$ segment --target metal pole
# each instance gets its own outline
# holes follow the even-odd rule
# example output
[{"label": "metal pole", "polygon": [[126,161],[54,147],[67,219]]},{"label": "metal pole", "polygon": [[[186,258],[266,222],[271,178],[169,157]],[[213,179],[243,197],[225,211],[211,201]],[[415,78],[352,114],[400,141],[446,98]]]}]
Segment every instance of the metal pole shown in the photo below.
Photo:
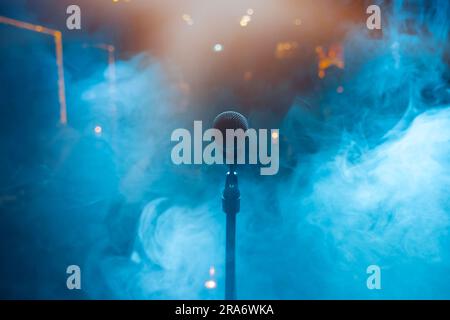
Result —
[{"label": "metal pole", "polygon": [[225,189],[224,187],[222,202],[223,210],[226,214],[226,259],[225,290],[225,300],[236,300],[235,277],[235,256],[236,224],[236,215],[240,209],[240,192],[238,186],[237,174],[231,166],[229,173],[228,171],[226,175]]}]

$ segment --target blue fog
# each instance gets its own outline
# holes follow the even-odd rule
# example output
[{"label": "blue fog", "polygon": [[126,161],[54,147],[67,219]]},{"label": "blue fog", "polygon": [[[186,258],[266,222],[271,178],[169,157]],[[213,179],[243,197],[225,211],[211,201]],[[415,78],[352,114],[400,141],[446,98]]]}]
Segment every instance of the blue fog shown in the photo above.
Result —
[{"label": "blue fog", "polygon": [[[240,170],[241,210],[237,219],[237,293],[239,299],[450,299],[450,241],[450,71],[448,67],[448,41],[450,6],[447,1],[418,1],[415,14],[402,11],[402,1],[394,1],[382,39],[369,38],[364,25],[350,25],[344,44],[346,66],[340,81],[346,91],[338,95],[335,85],[325,83],[308,94],[300,93],[280,122],[280,172],[275,176],[259,176],[259,168],[245,167]],[[58,106],[53,77],[45,72],[54,65],[51,39],[25,38],[39,63],[28,59],[29,50],[22,44],[2,46],[1,103],[0,213],[1,217],[1,277],[0,294],[2,298],[222,299],[224,284],[225,217],[221,210],[221,196],[226,168],[221,166],[176,166],[170,161],[171,133],[175,128],[192,128],[194,119],[210,123],[220,109],[202,111],[202,105],[190,110],[182,107],[183,98],[168,78],[160,61],[145,53],[117,62],[114,93],[115,123],[110,118],[111,100],[106,53],[93,48],[65,45],[65,65],[69,126],[49,129],[57,120],[38,113],[40,126],[26,125],[25,111],[13,110],[12,106],[29,107],[29,113],[45,106],[54,113]],[[66,290],[66,266],[78,264],[82,271],[82,291]],[[382,290],[368,290],[366,267],[380,265]],[[248,114],[250,125],[258,128],[260,119],[270,119],[271,113],[261,110]],[[217,289],[205,289],[211,265],[216,269]],[[411,17],[427,28],[402,32]],[[93,127],[102,125],[102,135],[94,135]],[[13,205],[9,195],[14,195],[21,205]],[[18,69],[23,80],[12,80]],[[20,63],[19,69],[4,60]],[[34,79],[44,79],[32,86]]]}]

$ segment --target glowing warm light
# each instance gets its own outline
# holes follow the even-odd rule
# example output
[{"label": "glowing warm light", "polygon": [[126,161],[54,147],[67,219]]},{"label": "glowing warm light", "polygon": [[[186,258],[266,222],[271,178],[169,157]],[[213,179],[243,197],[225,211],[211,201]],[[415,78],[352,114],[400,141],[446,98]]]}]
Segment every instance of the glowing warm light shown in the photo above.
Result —
[{"label": "glowing warm light", "polygon": [[292,57],[295,51],[298,47],[298,43],[296,41],[293,41],[289,42],[278,42],[275,50],[275,54],[276,58],[281,59]]},{"label": "glowing warm light", "polygon": [[189,14],[184,14],[183,13],[182,18],[188,25],[193,25],[194,23],[194,22],[192,18]]},{"label": "glowing warm light", "polygon": [[212,265],[209,270],[209,273],[212,278],[214,276],[216,271],[214,267]]},{"label": "glowing warm light", "polygon": [[100,135],[102,132],[102,127],[100,126],[95,126],[94,131],[97,135]]},{"label": "glowing warm light", "polygon": [[215,44],[213,48],[213,49],[215,52],[219,52],[223,51],[223,45],[219,44]]},{"label": "glowing warm light", "polygon": [[343,50],[342,46],[338,45],[335,45],[330,47],[328,51],[326,52],[323,47],[319,46],[315,48],[318,58],[318,70],[319,68],[318,74],[319,78],[325,78],[325,70],[332,66],[335,66],[340,69],[344,69]]},{"label": "glowing warm light", "polygon": [[279,137],[279,133],[275,131],[271,134],[273,140],[277,140]]},{"label": "glowing warm light", "polygon": [[213,280],[209,280],[205,282],[205,287],[208,289],[215,289],[217,287],[217,283]]},{"label": "glowing warm light", "polygon": [[338,86],[337,90],[336,88],[337,93],[343,93],[344,91],[344,90],[343,86]]},{"label": "glowing warm light", "polygon": [[294,25],[299,26],[303,23],[302,22],[300,18],[298,18],[294,20]]},{"label": "glowing warm light", "polygon": [[251,17],[249,15],[245,15],[241,18],[240,23],[240,24],[242,27],[246,27],[251,20]]}]

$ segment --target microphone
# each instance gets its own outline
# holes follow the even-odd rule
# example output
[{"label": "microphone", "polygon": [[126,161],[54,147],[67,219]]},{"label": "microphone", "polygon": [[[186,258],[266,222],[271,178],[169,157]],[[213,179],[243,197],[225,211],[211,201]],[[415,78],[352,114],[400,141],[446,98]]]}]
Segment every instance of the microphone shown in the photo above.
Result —
[{"label": "microphone", "polygon": [[229,129],[235,130],[237,129],[241,129],[245,132],[248,128],[248,122],[245,116],[235,111],[225,111],[216,116],[213,122],[213,127],[221,132],[223,137],[223,146],[222,144],[223,151],[224,159],[227,159],[227,155],[233,152],[234,158],[233,164],[230,164],[230,171],[234,171],[234,166],[236,165],[238,153],[243,152],[243,150],[239,150],[236,143],[233,143],[234,148],[226,145],[226,130]]},{"label": "microphone", "polygon": [[240,210],[240,191],[239,191],[237,174],[234,169],[236,162],[238,152],[243,150],[237,150],[236,143],[233,143],[234,150],[230,147],[226,145],[226,129],[241,129],[245,131],[248,129],[248,120],[241,114],[234,111],[226,111],[219,114],[214,120],[213,127],[221,132],[224,138],[223,143],[223,151],[225,160],[228,152],[233,152],[234,156],[234,161],[226,175],[225,187],[222,196],[222,208],[226,215],[226,258],[225,287],[225,300],[236,300],[235,268],[236,215]]}]

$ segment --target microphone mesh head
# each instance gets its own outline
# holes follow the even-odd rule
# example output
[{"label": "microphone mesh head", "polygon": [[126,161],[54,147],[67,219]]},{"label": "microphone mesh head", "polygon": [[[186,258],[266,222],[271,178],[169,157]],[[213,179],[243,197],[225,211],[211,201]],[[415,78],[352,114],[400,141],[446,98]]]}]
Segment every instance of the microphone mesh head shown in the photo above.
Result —
[{"label": "microphone mesh head", "polygon": [[235,130],[237,129],[241,129],[245,131],[248,129],[248,123],[246,118],[241,114],[237,112],[233,111],[226,111],[219,114],[215,119],[213,123],[213,127],[218,130],[222,133],[223,139],[222,145],[219,145],[219,150],[222,150],[224,158],[228,161],[231,160],[234,165],[236,165],[238,157],[243,155],[245,151],[238,147],[236,143],[236,139],[235,137],[233,145],[227,145],[226,138],[226,130],[231,129]]},{"label": "microphone mesh head", "polygon": [[248,128],[248,123],[246,118],[241,114],[237,112],[233,111],[226,111],[221,113],[214,119],[213,126],[216,129],[220,130],[224,137],[226,133],[226,129],[243,129],[245,132]]}]

